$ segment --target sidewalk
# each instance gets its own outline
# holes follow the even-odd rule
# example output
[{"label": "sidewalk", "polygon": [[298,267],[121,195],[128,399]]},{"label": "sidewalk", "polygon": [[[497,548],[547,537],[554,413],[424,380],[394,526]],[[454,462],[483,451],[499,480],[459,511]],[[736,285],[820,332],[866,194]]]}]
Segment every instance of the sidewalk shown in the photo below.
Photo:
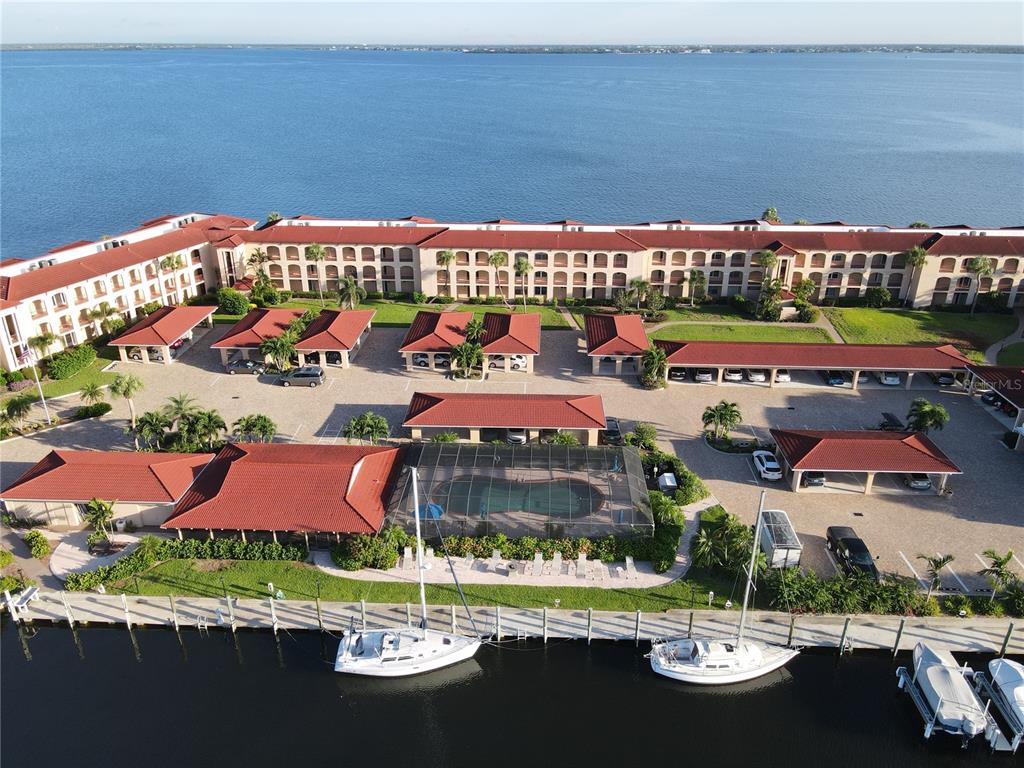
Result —
[{"label": "sidewalk", "polygon": [[1015,313],[1018,324],[1016,330],[1006,337],[996,342],[986,349],[984,353],[985,360],[989,364],[997,364],[997,358],[999,353],[1005,346],[1024,341],[1024,310],[1018,309]]}]

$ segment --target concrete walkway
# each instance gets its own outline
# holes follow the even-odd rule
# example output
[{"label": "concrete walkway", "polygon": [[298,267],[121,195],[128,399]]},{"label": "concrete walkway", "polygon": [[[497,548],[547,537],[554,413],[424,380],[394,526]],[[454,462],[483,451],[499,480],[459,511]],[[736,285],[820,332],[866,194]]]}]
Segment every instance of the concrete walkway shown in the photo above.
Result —
[{"label": "concrete walkway", "polygon": [[92,530],[84,530],[66,534],[61,537],[50,557],[49,565],[51,573],[62,581],[66,580],[68,574],[83,572],[110,565],[121,557],[131,552],[137,544],[142,535],[123,533],[116,533],[111,536],[113,542],[126,545],[123,549],[113,554],[101,557],[92,555],[88,552],[87,538]]},{"label": "concrete walkway", "polygon": [[1018,309],[1015,313],[1017,320],[1017,327],[1014,332],[993,344],[985,350],[984,355],[986,362],[990,364],[997,364],[998,355],[1003,348],[1012,344],[1024,341],[1024,309]]}]

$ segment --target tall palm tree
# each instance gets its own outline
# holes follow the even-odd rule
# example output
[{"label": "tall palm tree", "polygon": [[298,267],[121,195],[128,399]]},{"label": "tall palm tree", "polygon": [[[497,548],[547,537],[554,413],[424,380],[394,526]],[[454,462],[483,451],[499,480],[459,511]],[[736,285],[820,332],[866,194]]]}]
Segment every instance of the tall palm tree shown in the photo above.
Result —
[{"label": "tall palm tree", "polygon": [[445,249],[437,252],[436,259],[438,265],[443,267],[446,273],[447,278],[446,287],[446,295],[451,296],[451,275],[450,266],[455,260],[455,255],[453,251]]},{"label": "tall palm tree", "polygon": [[[136,421],[136,415],[134,397],[144,389],[144,384],[137,376],[130,374],[122,374],[115,377],[114,381],[110,385],[110,393],[126,400],[129,408],[130,418],[130,432],[135,433]],[[138,435],[135,435],[135,450],[139,449]]]},{"label": "tall palm tree", "polygon": [[134,437],[136,450],[140,450],[140,438],[145,445],[146,450],[158,450],[162,445],[172,424],[166,414],[160,411],[150,411],[142,414],[133,424],[131,431]]},{"label": "tall palm tree", "polygon": [[233,435],[238,442],[271,442],[276,434],[277,426],[270,418],[262,414],[254,414],[240,417],[233,425]]},{"label": "tall palm tree", "polygon": [[457,369],[463,378],[469,378],[473,368],[483,364],[484,355],[480,344],[467,341],[461,344],[452,347],[450,352],[452,361],[453,369]]},{"label": "tall palm tree", "polygon": [[927,564],[927,571],[929,582],[926,599],[930,599],[934,590],[940,586],[940,579],[941,571],[955,559],[954,555],[950,554],[939,554],[935,556],[930,556],[918,553],[917,558],[923,561]]},{"label": "tall palm tree", "polygon": [[526,284],[526,278],[534,268],[527,258],[523,257],[519,257],[514,264],[515,275],[520,281],[522,287],[523,299],[523,309],[525,314],[527,305]]},{"label": "tall palm tree", "polygon": [[265,274],[264,265],[271,260],[266,252],[261,248],[257,247],[250,255],[246,261],[246,264],[254,268],[257,274]]},{"label": "tall palm tree", "polygon": [[187,393],[181,393],[169,397],[163,411],[170,421],[172,426],[179,425],[182,419],[199,413],[200,409],[196,400],[193,396]]},{"label": "tall palm tree", "polygon": [[33,408],[34,399],[28,396],[20,396],[9,399],[4,406],[4,412],[7,418],[18,423],[19,429],[23,431],[25,426],[25,420]]},{"label": "tall palm tree", "polygon": [[96,382],[90,382],[83,385],[79,392],[81,399],[92,406],[105,401],[106,393],[103,387]]},{"label": "tall palm tree", "polygon": [[50,347],[56,342],[57,338],[55,334],[47,331],[36,336],[30,337],[25,342],[36,354],[37,360],[45,357]]},{"label": "tall palm tree", "polygon": [[355,278],[351,276],[344,276],[339,282],[338,293],[339,307],[354,310],[362,300],[366,298],[367,292],[360,286]]},{"label": "tall palm tree", "polygon": [[920,270],[925,264],[927,260],[927,252],[922,246],[915,246],[906,253],[906,261],[910,268],[910,272],[907,293],[904,302],[905,306],[909,306],[911,299],[911,289],[915,278]]},{"label": "tall palm tree", "polygon": [[641,306],[641,302],[645,299],[651,288],[650,283],[642,278],[633,278],[629,284],[630,292],[636,299],[638,311]]},{"label": "tall palm tree", "polygon": [[117,501],[103,501],[94,497],[85,506],[84,516],[91,526],[108,541],[111,531],[108,531],[108,525],[113,517],[114,507]]},{"label": "tall palm tree", "polygon": [[778,262],[778,257],[773,251],[767,250],[763,250],[757,254],[761,266],[763,270],[763,283],[773,278],[773,271]]},{"label": "tall palm tree", "polygon": [[195,441],[211,452],[214,448],[214,444],[219,438],[222,432],[226,431],[227,425],[217,410],[201,410],[189,417],[191,429],[191,434]]},{"label": "tall palm tree", "polygon": [[500,270],[508,265],[508,253],[504,251],[497,251],[489,254],[488,259],[488,264],[495,269],[495,279],[498,287],[499,295],[501,295],[503,300],[506,298],[502,289],[501,274]]},{"label": "tall palm tree", "polygon": [[110,320],[113,317],[118,315],[118,310],[105,301],[89,312],[89,317],[95,324],[97,334],[108,332]]},{"label": "tall palm tree", "polygon": [[716,405],[707,407],[702,415],[702,422],[705,427],[711,426],[715,437],[724,439],[728,437],[730,431],[743,420],[737,403],[722,400]]},{"label": "tall palm tree", "polygon": [[695,305],[696,301],[703,299],[706,294],[707,279],[702,270],[692,269],[689,276],[690,286],[690,301],[691,307]]},{"label": "tall palm tree", "polygon": [[279,371],[283,372],[288,366],[290,360],[295,350],[294,346],[296,339],[294,335],[290,333],[284,333],[279,336],[266,338],[261,343],[259,347],[259,351],[262,355],[270,357]]},{"label": "tall palm tree", "polygon": [[326,252],[323,246],[316,244],[312,244],[306,248],[306,260],[316,263],[316,283],[322,309],[325,305],[323,296],[321,274],[322,270],[320,264],[326,260]]},{"label": "tall palm tree", "polygon": [[390,427],[385,417],[368,410],[361,415],[351,418],[343,430],[343,434],[348,440],[355,439],[362,439],[367,440],[373,445],[390,435]]},{"label": "tall palm tree", "polygon": [[282,216],[278,211],[273,211],[267,214],[266,223],[270,224],[281,220]]},{"label": "tall palm tree", "polygon": [[942,430],[950,418],[948,411],[943,405],[931,403],[926,398],[915,398],[912,402],[907,416],[908,428],[913,431],[928,433],[930,429]]},{"label": "tall palm tree", "polygon": [[1005,555],[1000,555],[993,549],[987,549],[981,554],[991,562],[988,567],[980,570],[979,574],[988,578],[993,588],[990,601],[994,601],[999,590],[1004,589],[1012,584],[1017,580],[1014,572],[1010,569],[1009,564],[1014,555],[1013,550],[1009,550]]},{"label": "tall palm tree", "polygon": [[777,209],[773,206],[770,206],[764,210],[760,219],[771,222],[775,222],[780,221],[779,216]]},{"label": "tall palm tree", "polygon": [[475,343],[479,343],[482,339],[484,335],[484,321],[478,317],[474,317],[465,324],[464,335],[467,342]]},{"label": "tall palm tree", "polygon": [[645,382],[654,383],[659,382],[664,380],[667,366],[667,356],[664,350],[660,346],[653,345],[644,352],[642,357],[643,375]]},{"label": "tall palm tree", "polygon": [[979,256],[971,259],[966,263],[966,268],[968,272],[974,275],[978,283],[971,306],[971,317],[974,316],[980,294],[980,285],[981,279],[992,275],[993,269],[991,262],[988,258]]}]

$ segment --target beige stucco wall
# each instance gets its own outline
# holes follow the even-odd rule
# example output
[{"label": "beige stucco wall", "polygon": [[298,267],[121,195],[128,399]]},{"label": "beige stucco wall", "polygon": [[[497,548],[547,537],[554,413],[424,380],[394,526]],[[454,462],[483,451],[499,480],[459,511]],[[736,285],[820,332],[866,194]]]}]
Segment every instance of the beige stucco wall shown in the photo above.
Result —
[{"label": "beige stucco wall", "polygon": [[[7,500],[6,504],[10,512],[20,519],[32,519],[58,526],[76,526],[83,525],[85,521],[78,512],[76,504],[72,502],[34,501],[21,501]],[[138,527],[159,525],[169,517],[173,511],[173,504],[153,504],[117,503],[114,507],[113,520],[121,519],[132,522]]]}]

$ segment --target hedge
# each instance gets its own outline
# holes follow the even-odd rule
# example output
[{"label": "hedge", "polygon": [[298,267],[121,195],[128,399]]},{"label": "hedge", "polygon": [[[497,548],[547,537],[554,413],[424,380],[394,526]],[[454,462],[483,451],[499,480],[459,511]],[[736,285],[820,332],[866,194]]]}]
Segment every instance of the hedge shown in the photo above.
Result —
[{"label": "hedge", "polygon": [[100,402],[94,404],[80,407],[76,410],[74,419],[83,419],[97,417],[104,415],[112,410],[112,404],[105,402]]},{"label": "hedge", "polygon": [[236,315],[241,315],[247,313],[249,309],[249,300],[237,290],[230,288],[223,288],[218,291],[217,296],[219,309],[225,314]]},{"label": "hedge", "polygon": [[51,551],[51,547],[47,538],[41,532],[34,530],[29,530],[23,537],[24,542],[29,548],[32,557],[36,559],[42,559],[49,555]]},{"label": "hedge", "polygon": [[[671,472],[675,476],[678,488],[673,497],[677,505],[684,506],[699,501],[710,495],[710,491],[698,475],[691,470],[677,457],[657,450],[642,455],[642,461],[645,472],[649,475],[659,475],[667,471]],[[653,471],[657,466],[657,474]]]},{"label": "hedge", "polygon": [[47,364],[47,374],[51,379],[60,380],[69,378],[94,362],[97,356],[95,348],[89,344],[83,344],[68,349],[54,355]]}]

